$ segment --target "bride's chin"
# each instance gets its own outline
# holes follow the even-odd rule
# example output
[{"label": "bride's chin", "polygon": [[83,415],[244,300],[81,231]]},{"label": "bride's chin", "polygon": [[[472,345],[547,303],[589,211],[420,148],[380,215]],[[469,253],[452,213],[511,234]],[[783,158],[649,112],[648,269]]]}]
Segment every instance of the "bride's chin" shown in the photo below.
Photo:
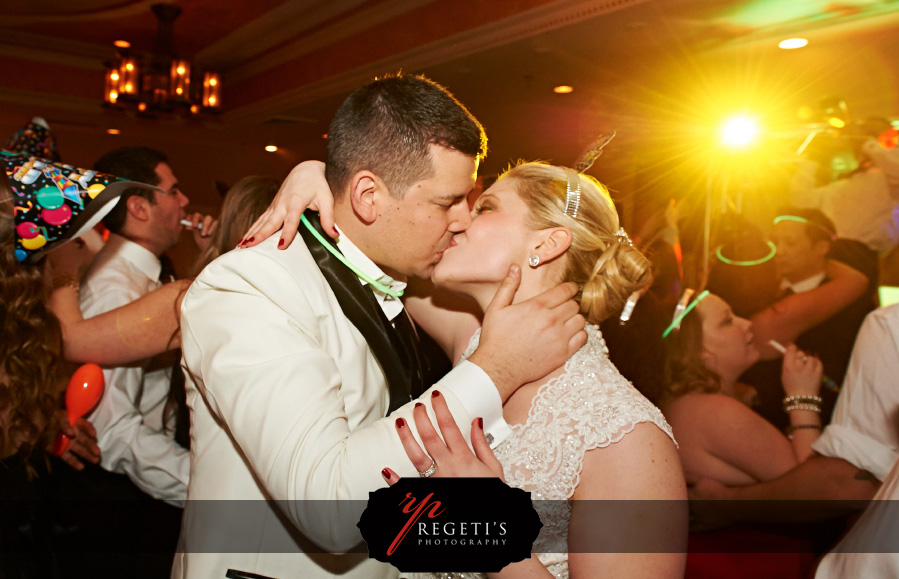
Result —
[{"label": "bride's chin", "polygon": [[436,287],[447,289],[452,289],[453,279],[444,269],[442,270],[439,264],[433,271],[430,280]]},{"label": "bride's chin", "polygon": [[441,265],[439,262],[432,271],[430,279],[433,284],[440,286],[441,284],[441,280],[445,279],[442,273]]}]

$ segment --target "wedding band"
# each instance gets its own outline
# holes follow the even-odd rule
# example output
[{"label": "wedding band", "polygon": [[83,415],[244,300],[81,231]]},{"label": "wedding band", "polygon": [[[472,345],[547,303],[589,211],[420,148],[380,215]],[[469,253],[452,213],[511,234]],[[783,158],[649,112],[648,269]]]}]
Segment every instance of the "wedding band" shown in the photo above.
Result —
[{"label": "wedding band", "polygon": [[419,471],[419,476],[422,478],[427,478],[433,475],[437,470],[436,461],[432,458],[431,464],[426,471]]}]

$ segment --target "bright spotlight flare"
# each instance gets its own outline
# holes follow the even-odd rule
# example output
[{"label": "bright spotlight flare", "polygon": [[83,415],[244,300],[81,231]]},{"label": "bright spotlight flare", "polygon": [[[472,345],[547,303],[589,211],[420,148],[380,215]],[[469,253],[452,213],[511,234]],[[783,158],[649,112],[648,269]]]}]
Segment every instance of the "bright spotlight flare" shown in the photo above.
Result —
[{"label": "bright spotlight flare", "polygon": [[759,132],[759,128],[756,120],[746,116],[735,116],[726,121],[721,130],[721,138],[723,143],[733,148],[745,147],[751,144],[756,138]]},{"label": "bright spotlight flare", "polygon": [[793,38],[789,39],[786,39],[778,43],[778,47],[785,50],[796,49],[804,47],[808,45],[808,40],[803,38]]}]

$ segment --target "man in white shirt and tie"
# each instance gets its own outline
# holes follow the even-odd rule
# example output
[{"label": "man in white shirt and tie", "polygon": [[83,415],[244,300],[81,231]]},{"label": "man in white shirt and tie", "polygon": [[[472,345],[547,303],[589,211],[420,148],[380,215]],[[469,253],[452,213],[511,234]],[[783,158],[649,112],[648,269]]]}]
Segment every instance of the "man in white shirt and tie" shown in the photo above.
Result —
[{"label": "man in white shirt and tie", "polygon": [[[178,243],[188,199],[178,187],[178,181],[162,153],[145,147],[127,147],[109,152],[96,163],[95,168],[104,172],[112,170],[124,178],[157,186],[158,190],[139,188],[127,190],[116,206],[103,220],[112,235],[97,256],[81,287],[80,300],[83,315],[88,318],[128,304],[160,286],[161,255]],[[96,427],[101,454],[100,466],[109,471],[127,475],[140,490],[154,498],[182,507],[185,499],[189,467],[189,453],[177,444],[162,421],[169,388],[170,366],[149,371],[146,364],[103,369],[106,382],[103,398],[88,418]]]},{"label": "man in white shirt and tie", "polygon": [[[104,368],[105,386],[102,398],[87,418],[95,425],[100,455],[99,469],[90,466],[81,476],[79,496],[93,498],[101,512],[95,515],[110,522],[96,528],[98,544],[128,545],[117,558],[111,554],[98,560],[106,573],[119,573],[127,558],[135,576],[156,576],[171,564],[171,554],[177,542],[182,508],[186,499],[189,470],[189,452],[174,440],[174,413],[165,413],[174,361],[173,355],[142,361],[126,366]],[[109,240],[97,255],[81,287],[80,304],[84,317],[89,318],[128,304],[159,287],[162,268],[160,257],[178,243],[188,199],[182,192],[164,153],[144,147],[125,147],[108,152],[95,165],[95,169],[155,187],[137,187],[125,190],[116,206],[104,218],[103,223],[110,231]],[[211,219],[206,219],[207,231],[211,231]],[[134,557],[148,549],[146,556]]]},{"label": "man in white shirt and tie", "polygon": [[471,221],[466,199],[474,184],[478,163],[487,150],[483,127],[445,89],[421,77],[397,75],[380,78],[354,92],[339,108],[328,132],[327,178],[335,197],[335,220],[341,236],[335,245],[351,268],[329,252],[314,214],[308,216],[319,237],[301,224],[302,240],[279,252],[277,235],[255,247],[230,252],[209,265],[192,285],[182,305],[183,360],[191,418],[191,480],[182,536],[183,553],[177,555],[172,577],[223,577],[230,570],[271,577],[396,577],[396,569],[363,555],[331,555],[353,548],[361,539],[355,524],[369,492],[385,486],[380,470],[391,466],[402,476],[418,476],[404,452],[394,425],[399,417],[412,429],[413,400],[429,406],[434,390],[444,397],[462,431],[467,434],[475,417],[483,418],[484,430],[497,445],[510,430],[502,418],[502,402],[533,374],[560,364],[583,343],[583,320],[575,314],[560,314],[577,289],[563,285],[542,297],[555,303],[525,302],[487,312],[479,350],[435,385],[414,343],[408,343],[410,323],[400,301],[393,297],[408,275],[428,278],[454,233],[465,230]]}]

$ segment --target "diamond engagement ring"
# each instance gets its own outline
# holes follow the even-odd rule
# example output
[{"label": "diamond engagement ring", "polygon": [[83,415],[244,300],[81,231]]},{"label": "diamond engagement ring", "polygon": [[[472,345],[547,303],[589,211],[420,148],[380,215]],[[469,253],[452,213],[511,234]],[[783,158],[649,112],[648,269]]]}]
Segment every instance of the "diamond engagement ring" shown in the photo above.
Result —
[{"label": "diamond engagement ring", "polygon": [[427,478],[433,475],[437,470],[436,461],[432,458],[431,465],[424,471],[419,471],[419,476],[422,478]]}]

